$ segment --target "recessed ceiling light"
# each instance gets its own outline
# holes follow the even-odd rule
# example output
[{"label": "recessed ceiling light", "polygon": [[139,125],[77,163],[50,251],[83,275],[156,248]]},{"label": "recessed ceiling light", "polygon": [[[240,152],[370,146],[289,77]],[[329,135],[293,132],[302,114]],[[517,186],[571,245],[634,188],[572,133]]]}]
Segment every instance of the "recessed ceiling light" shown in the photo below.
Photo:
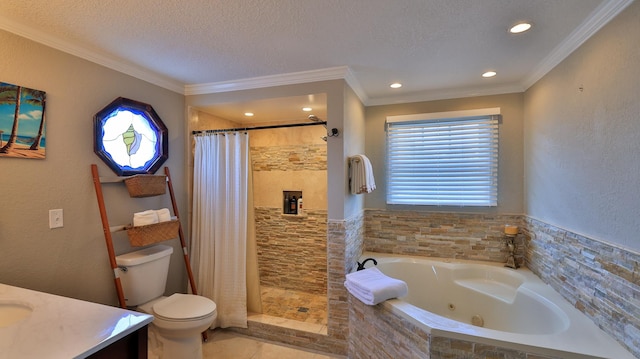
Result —
[{"label": "recessed ceiling light", "polygon": [[243,114],[247,117],[251,117],[254,116],[254,113],[250,112],[246,112]]},{"label": "recessed ceiling light", "polygon": [[393,83],[389,86],[392,88],[396,89],[402,87],[402,84],[400,83]]},{"label": "recessed ceiling light", "polygon": [[494,71],[488,71],[484,73],[483,72],[482,77],[487,78],[493,77],[496,76],[497,73]]},{"label": "recessed ceiling light", "polygon": [[312,108],[310,107],[303,107],[302,110],[306,112],[308,112],[312,111]]},{"label": "recessed ceiling light", "polygon": [[516,34],[524,32],[530,29],[532,26],[531,24],[526,22],[521,22],[523,23],[519,23],[511,27],[509,30],[510,33]]}]

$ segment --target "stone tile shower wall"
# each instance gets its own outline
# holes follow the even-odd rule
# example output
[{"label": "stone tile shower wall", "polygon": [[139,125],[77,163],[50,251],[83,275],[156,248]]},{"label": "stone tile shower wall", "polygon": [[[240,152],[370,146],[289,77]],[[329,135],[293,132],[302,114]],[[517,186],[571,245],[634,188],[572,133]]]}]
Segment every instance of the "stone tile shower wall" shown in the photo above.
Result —
[{"label": "stone tile shower wall", "polygon": [[[305,209],[305,216],[283,215],[282,200],[268,200],[267,206],[255,206],[256,237],[260,280],[261,285],[301,291],[314,294],[327,295],[327,209]],[[326,183],[326,145],[310,144],[298,144],[294,145],[276,145],[250,147],[253,173],[267,172],[272,181],[279,176],[293,175],[297,170],[315,177],[314,173],[318,173],[318,178],[306,178],[307,181],[318,180]],[[276,187],[274,195],[278,196],[282,194],[282,189]],[[302,183],[296,186],[297,189],[302,188]],[[266,191],[264,183],[260,188]],[[254,175],[254,185],[256,180]]]},{"label": "stone tile shower wall", "polygon": [[[514,215],[463,214],[453,213],[378,210],[368,209],[366,213],[365,251],[432,257],[440,257],[501,262],[505,262],[508,254],[504,233],[504,225],[508,224],[521,226],[522,216]],[[516,259],[520,264],[524,263],[523,235],[518,235],[516,239],[517,246]]]},{"label": "stone tile shower wall", "polygon": [[282,215],[282,208],[269,208],[255,207],[256,235],[260,281],[261,285],[301,291],[316,294],[325,295],[327,287],[327,250],[326,246],[327,238],[327,213],[323,210],[310,210],[306,212],[306,216]]},{"label": "stone tile shower wall", "polygon": [[327,162],[326,145],[304,144],[299,145],[277,146],[251,147],[252,165],[254,171],[276,171],[323,170],[327,170]]},{"label": "stone tile shower wall", "polygon": [[567,300],[592,320],[601,328],[615,338],[636,356],[640,358],[640,255],[603,242],[591,239],[530,218],[526,218],[526,250],[527,266],[545,282],[549,284]]},{"label": "stone tile shower wall", "polygon": [[327,236],[328,246],[327,250],[328,274],[327,288],[328,310],[327,334],[325,335],[249,321],[247,329],[239,328],[231,328],[231,330],[251,336],[325,352],[343,355],[347,354],[347,339],[351,337],[351,332],[348,298],[348,293],[344,287],[345,275],[355,269],[357,261],[362,251],[364,239],[364,213],[360,213],[346,220],[329,220],[327,224]]}]

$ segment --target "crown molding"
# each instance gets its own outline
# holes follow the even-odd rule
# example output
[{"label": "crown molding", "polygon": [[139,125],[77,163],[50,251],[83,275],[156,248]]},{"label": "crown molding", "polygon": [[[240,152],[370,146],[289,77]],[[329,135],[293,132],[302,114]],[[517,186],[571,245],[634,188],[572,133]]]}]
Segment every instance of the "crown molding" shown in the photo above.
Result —
[{"label": "crown molding", "polygon": [[242,79],[228,81],[198,84],[184,85],[184,95],[197,95],[236,91],[285,85],[298,84],[321,81],[341,79],[345,79],[350,71],[347,66],[341,66],[329,68],[281,74]]},{"label": "crown molding", "polygon": [[388,97],[371,98],[363,104],[366,106],[380,106],[384,105],[441,100],[494,95],[525,92],[523,88],[520,84],[507,84],[503,85],[489,87],[485,86],[472,88],[466,88],[430,91],[423,91],[410,94],[406,94],[398,96]]},{"label": "crown molding", "polygon": [[114,58],[104,54],[100,54],[56,37],[49,34],[18,23],[10,18],[0,15],[0,29],[72,55],[108,68],[131,76],[150,83],[178,93],[183,93],[183,84],[171,79],[140,67],[125,63],[123,60]]},{"label": "crown molding", "polygon": [[534,84],[570,55],[574,51],[617,15],[635,0],[608,0],[599,5],[582,24],[575,29],[570,35],[551,51],[551,53],[540,62],[530,75],[526,77],[522,83],[522,87],[526,90]]},{"label": "crown molding", "polygon": [[345,75],[345,80],[350,87],[363,104],[366,104],[369,100],[369,98],[354,74],[350,68],[347,68],[346,77]]}]

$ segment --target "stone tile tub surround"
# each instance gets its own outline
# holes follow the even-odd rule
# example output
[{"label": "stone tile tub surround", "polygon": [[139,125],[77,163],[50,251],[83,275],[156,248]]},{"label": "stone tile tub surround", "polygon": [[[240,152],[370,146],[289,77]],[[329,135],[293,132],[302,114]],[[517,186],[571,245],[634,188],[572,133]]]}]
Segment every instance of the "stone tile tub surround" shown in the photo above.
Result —
[{"label": "stone tile tub surround", "polygon": [[640,359],[640,254],[606,243],[588,238],[528,217],[524,219],[526,236],[526,252],[527,266],[545,282],[549,284],[568,301],[587,316],[606,332],[615,338],[633,354]]},{"label": "stone tile tub surround", "polygon": [[[466,214],[456,213],[405,211],[397,211],[366,209],[365,214],[365,244],[364,251],[421,256],[504,262],[508,253],[504,231],[505,224],[516,225],[521,227],[523,223],[523,216],[517,215]],[[521,234],[516,239],[517,248],[516,258],[521,266],[524,262],[524,238]]]},{"label": "stone tile tub surround", "polygon": [[[525,267],[515,271],[504,267],[503,263],[383,254],[367,252],[361,258],[376,256],[378,263],[377,267],[385,274],[404,280],[409,285],[409,295],[405,298],[386,301],[381,305],[393,314],[412,323],[421,331],[428,334],[430,339],[434,336],[459,339],[488,346],[504,348],[514,352],[575,359],[598,358],[630,359],[634,357],[611,337],[606,335],[587,317],[563,299],[561,295]],[[484,326],[474,326],[469,323],[475,314],[484,318]],[[379,321],[378,317],[366,317],[368,321]],[[432,345],[430,355],[435,350]]]},{"label": "stone tile tub surround", "polygon": [[482,260],[505,262],[507,253],[502,232],[504,224],[516,224],[522,229],[517,238],[519,263],[526,262],[526,266],[563,296],[567,300],[636,356],[640,358],[640,258],[638,254],[549,225],[521,215],[490,215],[377,210],[367,209],[365,213],[365,233],[364,250],[368,251],[398,254]]},{"label": "stone tile tub surround", "polygon": [[463,340],[442,337],[428,333],[410,321],[392,313],[389,306],[383,303],[375,306],[366,305],[349,294],[350,323],[351,331],[349,338],[349,358],[354,359],[395,359],[399,358],[416,359],[456,359],[460,358],[477,359],[564,359],[559,357],[544,356],[492,345],[471,342]]}]

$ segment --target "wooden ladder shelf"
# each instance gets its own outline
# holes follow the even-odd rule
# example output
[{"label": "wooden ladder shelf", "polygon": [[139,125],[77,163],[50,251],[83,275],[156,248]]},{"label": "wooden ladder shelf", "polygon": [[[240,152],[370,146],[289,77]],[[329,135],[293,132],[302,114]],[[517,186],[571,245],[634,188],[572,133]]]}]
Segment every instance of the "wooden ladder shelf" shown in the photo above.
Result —
[{"label": "wooden ladder shelf", "polygon": [[[92,163],[91,170],[96,194],[109,258],[110,264],[114,274],[114,280],[120,306],[126,310],[126,304],[119,273],[120,270],[117,265],[113,242],[112,233],[125,230],[126,226],[123,225],[111,227],[108,220],[102,188],[102,183],[120,183],[130,177],[100,177],[98,171],[97,165]],[[168,188],[174,215],[177,219],[179,237],[183,253],[184,260],[192,293],[198,295],[197,288],[194,280],[182,227],[180,220],[169,169],[164,167],[166,185]],[[206,331],[202,333],[204,341],[207,339]]]}]

